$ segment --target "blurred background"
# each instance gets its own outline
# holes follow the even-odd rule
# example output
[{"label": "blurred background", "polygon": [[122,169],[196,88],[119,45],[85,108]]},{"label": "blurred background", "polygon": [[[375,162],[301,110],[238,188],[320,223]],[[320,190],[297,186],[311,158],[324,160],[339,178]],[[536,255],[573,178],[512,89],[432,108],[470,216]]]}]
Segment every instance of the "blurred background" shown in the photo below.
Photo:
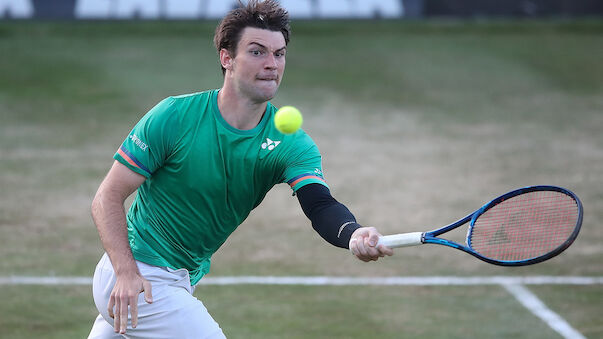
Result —
[{"label": "blurred background", "polygon": [[[603,2],[592,0],[407,0],[281,0],[292,16],[292,35],[283,84],[273,104],[297,106],[304,115],[304,127],[321,149],[325,176],[335,197],[351,209],[361,224],[376,227],[385,234],[437,228],[461,218],[498,195],[521,186],[547,184],[566,187],[581,197],[585,210],[583,228],[576,242],[557,258],[530,267],[504,268],[488,265],[458,251],[436,246],[399,249],[394,257],[366,265],[344,251],[326,244],[312,229],[287,185],[277,185],[215,255],[208,278],[252,276],[418,278],[417,283],[408,286],[352,285],[341,286],[202,284],[195,291],[230,338],[577,338],[603,338],[603,228],[603,8]],[[113,154],[135,123],[164,97],[221,87],[222,76],[212,38],[219,19],[237,4],[232,0],[0,0],[0,301],[0,338],[85,338],[97,313],[88,282],[103,251],[89,211],[92,196],[111,165]],[[546,277],[540,284],[525,285],[530,293],[576,332],[565,333],[523,306],[502,284],[453,285],[428,283],[433,278]],[[553,283],[555,278],[571,279],[588,283]],[[464,230],[450,236],[464,242]]]},{"label": "blurred background", "polygon": [[[600,16],[603,11],[603,4],[596,0],[510,0],[504,1],[486,0],[314,0],[283,0],[279,2],[287,9],[293,19],[328,19],[338,18],[351,19],[378,19],[387,18],[398,19],[442,17],[466,18],[489,17],[514,17],[519,18]],[[176,20],[189,19],[219,19],[238,3],[234,0],[55,0],[51,1],[39,0],[2,0],[0,4],[2,18],[27,19],[170,19]]]},{"label": "blurred background", "polygon": [[[485,17],[514,17],[519,18],[600,16],[603,11],[603,4],[596,0],[508,0],[503,2],[494,0],[314,0],[283,0],[279,2],[290,12],[292,19],[324,19],[331,18],[374,19],[391,18],[398,19],[442,17],[468,18]],[[219,19],[237,4],[237,0],[56,0],[52,1],[38,0],[2,0],[0,4],[2,18],[27,19],[172,19],[178,20],[187,19]]]}]

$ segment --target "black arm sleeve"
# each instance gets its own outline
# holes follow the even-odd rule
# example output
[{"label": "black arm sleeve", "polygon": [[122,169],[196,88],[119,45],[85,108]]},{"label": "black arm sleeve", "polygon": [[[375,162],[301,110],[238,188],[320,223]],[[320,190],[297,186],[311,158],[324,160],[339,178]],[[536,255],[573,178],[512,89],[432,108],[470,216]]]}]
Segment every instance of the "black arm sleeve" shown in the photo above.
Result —
[{"label": "black arm sleeve", "polygon": [[360,227],[352,213],[345,206],[334,199],[331,195],[329,190],[326,186],[319,184],[310,184],[300,188],[296,193],[301,206],[305,214],[310,220],[314,229],[327,241],[335,246],[343,248],[349,248],[349,241],[353,232]]}]

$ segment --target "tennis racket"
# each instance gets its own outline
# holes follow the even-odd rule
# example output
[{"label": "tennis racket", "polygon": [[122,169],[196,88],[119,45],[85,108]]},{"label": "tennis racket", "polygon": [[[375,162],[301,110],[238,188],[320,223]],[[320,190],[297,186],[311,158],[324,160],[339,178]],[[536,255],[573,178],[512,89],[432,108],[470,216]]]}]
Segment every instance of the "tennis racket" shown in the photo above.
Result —
[{"label": "tennis racket", "polygon": [[[520,266],[538,263],[549,259],[559,254],[569,247],[578,235],[582,223],[583,209],[579,198],[572,192],[563,188],[552,186],[530,186],[509,192],[489,202],[473,213],[447,226],[427,232],[416,232],[382,236],[378,243],[393,248],[429,244],[437,244],[447,246],[461,250],[491,264],[506,266]],[[437,237],[467,223],[469,222],[465,245]]]}]

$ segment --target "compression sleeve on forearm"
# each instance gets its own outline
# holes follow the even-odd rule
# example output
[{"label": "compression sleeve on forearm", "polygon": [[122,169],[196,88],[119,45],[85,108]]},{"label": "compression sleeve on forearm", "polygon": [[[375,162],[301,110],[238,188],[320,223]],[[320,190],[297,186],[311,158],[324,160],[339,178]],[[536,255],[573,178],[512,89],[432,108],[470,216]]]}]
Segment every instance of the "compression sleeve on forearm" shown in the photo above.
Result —
[{"label": "compression sleeve on forearm", "polygon": [[320,236],[333,245],[342,248],[349,248],[349,241],[353,232],[362,226],[356,223],[354,215],[349,211],[347,207],[340,203],[332,197],[329,190],[326,186],[319,184],[309,184],[300,188],[296,193],[301,206],[305,214],[310,220],[314,229],[320,234]]}]

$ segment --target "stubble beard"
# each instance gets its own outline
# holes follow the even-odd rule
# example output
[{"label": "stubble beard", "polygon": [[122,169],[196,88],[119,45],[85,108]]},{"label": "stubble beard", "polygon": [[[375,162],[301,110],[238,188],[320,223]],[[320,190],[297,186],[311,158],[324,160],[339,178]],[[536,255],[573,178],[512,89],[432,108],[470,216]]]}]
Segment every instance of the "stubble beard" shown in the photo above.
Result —
[{"label": "stubble beard", "polygon": [[276,88],[272,89],[263,88],[263,86],[251,85],[241,91],[253,102],[256,103],[263,103],[271,100],[275,97],[278,90],[280,84],[276,84]]}]

